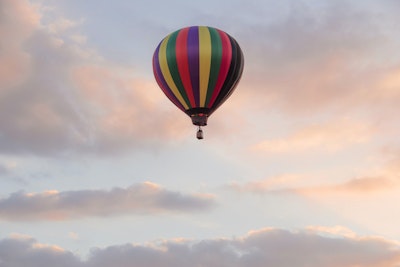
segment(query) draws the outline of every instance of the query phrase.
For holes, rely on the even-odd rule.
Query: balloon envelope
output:
[[[192,118],[193,124],[200,126],[207,125],[207,119],[231,94],[235,88],[242,74],[244,61],[242,52],[236,40],[226,33],[216,28],[204,26],[192,26],[175,31],[164,38],[157,47],[153,56],[153,72],[158,84],[167,97],[179,108]]]

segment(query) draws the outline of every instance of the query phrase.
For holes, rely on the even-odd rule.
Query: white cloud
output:
[[[59,192],[54,190],[37,193],[27,193],[19,192],[11,194],[8,198],[0,199],[0,220],[20,221],[43,220],[70,220],[94,216],[103,217],[111,215],[138,214],[164,213],[167,212],[193,212],[206,210],[212,208],[215,204],[214,199],[211,195],[187,194],[167,190],[154,183],[145,182],[147,183],[133,185],[127,188],[114,188],[108,191],[104,190],[89,190],[69,191]]]
[[[241,238],[228,239],[190,240],[166,240],[151,244],[143,245],[125,244],[93,249],[88,258],[84,261],[72,253],[56,246],[41,244],[33,238],[19,238],[11,237],[0,240],[0,259],[3,266],[25,267],[48,266],[82,267],[125,266],[143,267],[148,266],[158,267],[165,266],[203,266],[214,267],[233,266],[237,267],[252,266],[268,266],[280,267],[297,266],[340,267],[365,266],[376,267],[394,267],[400,264],[400,250],[399,243],[391,240],[387,240],[379,237],[350,235],[351,231],[340,226],[336,226],[331,229],[327,227],[311,227],[305,230],[291,231],[280,229],[268,228],[252,231],[247,235]]]

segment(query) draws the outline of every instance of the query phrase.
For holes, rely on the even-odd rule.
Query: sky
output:
[[[400,31],[400,3],[395,0],[336,0],[282,0],[214,1],[40,0],[0,0],[0,267],[60,266],[64,267],[143,266],[161,267],[168,266],[241,266],[400,267],[400,135]],[[158,87],[153,75],[151,61],[156,46],[168,33],[192,25],[206,25],[224,30],[236,39],[243,51],[245,64],[242,78],[234,93],[209,119],[204,131],[205,139],[197,140],[195,136],[197,129],[186,115],[169,102]]]

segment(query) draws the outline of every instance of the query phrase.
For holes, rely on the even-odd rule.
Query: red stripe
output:
[[[189,68],[188,53],[187,44],[189,28],[184,28],[178,33],[176,41],[176,59],[178,67],[179,74],[183,85],[192,107],[196,107],[190,76]]]
[[[208,107],[211,108],[219,94],[224,83],[226,79],[228,73],[232,58],[232,49],[229,37],[228,38],[227,34],[222,31],[217,29],[218,32],[220,36],[222,44],[222,55],[220,69],[217,81],[211,98]]]

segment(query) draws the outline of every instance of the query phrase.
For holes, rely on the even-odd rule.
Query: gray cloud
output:
[[[379,14],[386,14],[388,10],[371,11],[359,5],[354,5],[346,1],[335,1],[312,7],[302,2],[293,3],[285,16],[278,20],[263,25],[257,24],[250,28],[243,29],[239,36],[243,41],[247,61],[245,76],[243,80],[249,89],[249,94],[255,94],[264,101],[260,105],[264,110],[268,107],[280,109],[291,114],[298,114],[311,113],[333,109],[337,111],[346,111],[355,107],[372,104],[383,107],[389,103],[393,106],[392,97],[385,97],[377,101],[378,96],[382,96],[382,89],[380,83],[385,78],[385,74],[398,68],[399,57],[394,56],[396,47],[391,44],[398,43],[394,28],[387,27],[397,22],[393,17],[384,17]],[[257,98],[250,96],[252,100]]]
[[[68,191],[59,192],[57,191],[48,191],[40,193],[27,193],[19,192],[11,194],[8,198],[0,199],[0,220],[20,221],[43,220],[69,220],[93,216],[123,215],[131,213],[140,214],[145,214],[169,212],[193,212],[206,210],[212,208],[215,204],[213,197],[209,195],[191,195],[167,190],[153,183],[146,182],[146,183],[133,185],[127,188],[115,188],[109,191],[101,190],[90,190]]]
[[[68,53],[64,54],[59,53],[60,48],[53,45],[51,41],[45,34],[39,32],[31,36],[26,49],[31,57],[31,64],[32,72],[26,80],[20,85],[13,88],[8,88],[8,94],[0,98],[0,122],[2,126],[0,138],[0,148],[3,152],[11,152],[28,153],[32,151],[37,151],[38,153],[55,152],[62,146],[68,147],[79,144],[79,135],[84,135],[86,130],[84,124],[79,115],[69,101],[71,100],[69,85],[66,78],[67,70],[70,61]]]
[[[174,108],[163,110],[158,108],[158,100],[163,99],[168,106],[168,101],[160,97],[162,94],[153,79],[138,78],[133,68],[107,61],[79,40],[85,37],[74,38],[79,31],[74,31],[74,27],[78,27],[79,23],[67,20],[46,23],[41,21],[45,8],[39,10],[27,1],[18,0],[2,2],[1,12],[0,31],[10,37],[0,39],[0,87],[0,148],[1,154],[33,154],[43,156],[63,155],[74,152],[103,154],[109,152],[118,152],[150,145],[157,142],[160,138],[180,137],[181,132],[173,128],[180,125],[170,113]],[[142,119],[150,113],[153,119]]]
[[[130,266],[134,267],[151,266],[155,267],[176,266],[198,266],[219,267],[223,266],[238,267],[252,266],[257,267],[265,266],[284,267],[294,266],[343,267],[359,266],[382,267],[394,267],[400,264],[400,248],[396,242],[376,237],[331,234],[327,232],[320,232],[312,228],[307,230],[295,231],[290,231],[279,229],[265,229],[253,232],[243,238],[229,239],[214,239],[198,241],[181,240],[177,241],[165,241],[149,245],[137,245],[129,244],[93,249],[87,260],[84,261],[72,253],[56,246],[44,245],[29,237],[12,237],[0,240],[0,265],[7,267],[25,267],[48,266],[83,267]]]
[[[10,34],[10,38],[1,38],[0,43],[2,50],[10,55],[0,55],[8,58],[9,65],[18,67],[11,68],[7,76],[1,74],[0,83],[2,87],[2,93],[0,97],[0,148],[3,154],[8,153],[36,153],[41,154],[58,152],[63,149],[85,144],[80,139],[87,134],[87,127],[73,104],[75,91],[68,78],[70,65],[76,63],[79,58],[72,46],[65,44],[57,35],[52,35],[43,27],[39,24],[40,16],[39,12],[26,1],[6,1],[2,10],[2,18],[0,26],[5,32]]]
[[[17,267],[28,266],[32,267],[47,266],[74,267],[84,266],[78,258],[70,252],[67,252],[54,246],[50,247],[42,246],[36,242],[33,238],[22,238],[20,237],[16,238],[0,239],[0,266],[9,267],[13,266]]]

